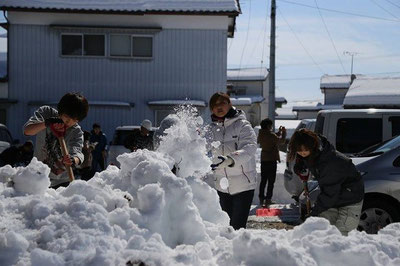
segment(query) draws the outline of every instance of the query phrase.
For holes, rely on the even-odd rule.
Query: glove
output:
[[[75,165],[75,161],[74,158],[67,154],[67,155],[64,156],[62,160],[62,163],[67,166],[73,166]]]
[[[221,161],[217,163],[211,165],[212,170],[215,170],[219,168],[233,167],[235,162],[234,161],[230,156],[218,156],[218,160],[219,158]]]
[[[49,127],[53,134],[58,138],[65,136],[66,126],[60,118],[56,117],[50,117],[52,118],[45,119],[45,123],[46,127]]]

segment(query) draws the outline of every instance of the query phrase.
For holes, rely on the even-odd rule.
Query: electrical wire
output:
[[[315,66],[317,66],[323,75],[325,73],[324,71],[319,64],[315,61],[313,57],[308,51],[303,44],[288,22],[283,15],[279,7],[278,9],[279,13],[280,13],[282,18],[288,26],[291,31],[304,50],[306,53],[310,58]]]
[[[241,69],[242,61],[245,49],[246,49],[248,38],[250,26],[251,16],[251,4],[252,2],[253,1],[249,0],[249,15],[247,28],[245,42],[244,46],[242,50],[239,66],[238,74],[237,76],[239,79]]]
[[[342,62],[339,55],[333,40],[329,31],[326,24],[318,5],[317,0],[314,0],[320,16],[330,40],[335,51],[338,59],[342,67],[344,73],[346,73],[346,71]]]
[[[318,8],[321,10],[325,10],[323,11],[338,13],[354,16],[368,18],[380,20],[382,20],[394,22],[400,22],[399,20],[390,19],[386,18],[372,16],[360,14],[344,11],[337,10],[325,8]],[[303,4],[285,0],[277,0],[277,1],[295,5],[306,7],[310,8],[317,9],[315,6],[311,6],[306,4]]]
[[[374,1],[375,0],[369,0],[381,9],[385,11],[385,12],[389,14],[395,18],[399,20],[399,17],[398,17],[389,11],[379,4]]]
[[[388,0],[386,0],[384,1],[388,2],[393,5],[399,8],[400,8],[400,5],[398,5]]]

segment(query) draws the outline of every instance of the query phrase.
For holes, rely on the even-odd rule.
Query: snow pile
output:
[[[190,105],[178,107],[176,114],[169,115],[166,120],[169,121],[169,127],[164,130],[165,135],[160,137],[161,141],[157,151],[161,153],[167,154],[173,157],[179,170],[177,174],[182,177],[186,177],[194,175],[198,176],[202,176],[211,170],[210,166],[212,163],[208,156],[207,158],[206,139],[203,137],[206,130],[203,126],[203,120],[200,116],[196,116],[198,110]]]
[[[48,189],[43,193],[39,193],[42,185],[29,191],[22,184],[22,191],[0,182],[0,265],[126,265],[128,261],[133,265],[138,265],[142,262],[148,265],[350,265],[400,265],[400,223],[391,224],[376,235],[369,235],[359,232],[351,232],[348,237],[344,237],[324,219],[310,218],[303,224],[290,231],[282,230],[235,230],[228,226],[229,219],[219,206],[217,193],[197,176],[177,177],[170,171],[174,161],[171,155],[145,150],[119,156],[121,169],[111,165],[88,182],[76,180],[66,188]],[[42,179],[48,180],[48,171],[41,163],[34,160],[28,167],[15,169],[4,167],[0,169],[0,177],[11,175],[14,182],[21,184],[33,179],[42,184]],[[204,145],[192,131],[190,122],[181,124],[181,131],[171,128],[170,134],[179,133],[184,143],[189,143],[194,139],[197,145]],[[182,157],[192,157],[196,162],[204,159],[198,151],[206,148],[193,145],[192,149],[178,149]],[[199,173],[198,168],[190,169],[191,164],[184,164],[181,171]]]

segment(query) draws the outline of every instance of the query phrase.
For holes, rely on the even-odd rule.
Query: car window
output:
[[[0,128],[0,141],[2,141],[7,142],[11,144],[12,142],[12,138],[10,134],[7,129],[3,128]]]
[[[356,153],[361,151],[374,144],[382,142],[382,118],[343,118],[338,120],[337,126],[336,137],[336,149],[341,152],[346,153]]]
[[[132,130],[116,130],[114,134],[114,139],[113,137],[112,145],[124,145],[125,140],[128,135],[132,133]]]
[[[323,134],[323,130],[325,117],[321,114],[318,114],[315,127],[315,132],[319,134]]]
[[[389,117],[389,119],[390,123],[391,121],[392,127],[392,136],[395,136],[400,135],[400,117],[398,116],[393,116]]]

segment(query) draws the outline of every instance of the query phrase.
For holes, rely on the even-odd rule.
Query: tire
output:
[[[383,228],[387,225],[391,223],[400,221],[400,213],[396,205],[391,202],[390,201],[378,198],[371,198],[367,199],[364,199],[364,202],[360,218],[360,221],[357,229],[360,231],[365,231],[370,234],[376,234],[379,230]]]

